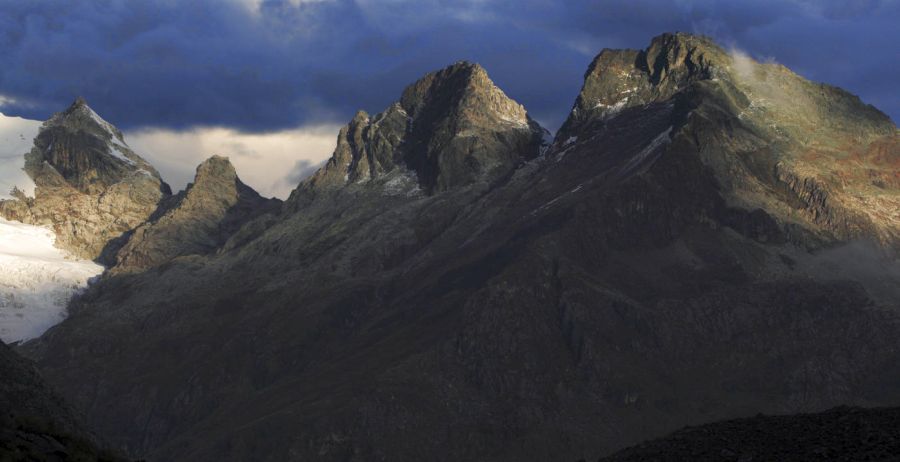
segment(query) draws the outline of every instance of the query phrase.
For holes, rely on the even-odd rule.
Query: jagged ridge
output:
[[[280,209],[281,201],[274,199],[264,199],[255,191],[240,181],[233,166],[226,157],[212,156],[198,166],[194,180],[186,189],[171,199],[168,204],[164,204],[148,222],[140,226],[131,234],[126,243],[117,254],[116,272],[142,270],[170,260],[178,256],[204,254],[213,252],[222,246],[241,225],[263,214],[276,212]]]
[[[655,125],[644,135],[657,141],[653,147],[619,154],[618,160],[610,158],[611,169],[641,173],[658,161],[654,181],[672,181],[663,188],[676,191],[679,184],[709,184],[709,189],[696,195],[696,199],[722,197],[712,210],[691,212],[712,217],[726,224],[733,224],[736,214],[757,213],[756,226],[768,226],[758,220],[774,222],[781,237],[765,232],[767,238],[790,239],[809,247],[860,238],[874,240],[890,251],[900,250],[900,215],[888,211],[900,206],[894,190],[884,185],[892,184],[892,161],[870,161],[870,151],[896,150],[900,143],[896,128],[887,116],[840,89],[809,82],[777,64],[757,62],[738,51],[725,51],[708,38],[679,33],[656,36],[646,50],[603,50],[592,63],[572,111],[548,153],[558,157],[574,152],[588,153],[637,115],[655,112],[673,128],[661,139],[653,138],[667,127]],[[685,162],[696,162],[703,170],[684,171]],[[680,177],[662,173],[664,168],[683,171]],[[691,200],[680,196],[677,206],[687,205]]]
[[[445,190],[500,176],[510,171],[522,161],[536,157],[540,150],[543,131],[527,114],[522,106],[508,98],[491,80],[480,65],[460,62],[439,71],[430,73],[405,89],[399,101],[373,118],[361,110],[340,133],[335,153],[325,166],[307,182],[305,189],[326,189],[378,179],[400,167],[415,174],[419,186],[427,192]]]

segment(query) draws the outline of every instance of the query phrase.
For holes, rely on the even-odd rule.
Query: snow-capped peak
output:
[[[63,114],[72,114],[74,113],[83,114],[90,118],[98,127],[110,136],[113,141],[128,147],[120,131],[114,126],[99,115],[89,106],[84,98],[78,97],[69,109]]]

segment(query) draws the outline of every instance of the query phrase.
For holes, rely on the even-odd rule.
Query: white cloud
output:
[[[756,68],[756,61],[745,52],[739,49],[732,47],[730,51],[732,59],[732,66],[740,78],[745,79],[750,79],[754,77],[754,72]]]
[[[240,5],[248,9],[251,13],[258,14],[265,0],[234,0]],[[286,0],[287,4],[297,8],[304,4],[326,3],[333,0]]]
[[[260,134],[250,134],[224,128],[201,128],[184,131],[156,129],[126,132],[125,137],[130,146],[158,169],[163,177],[177,192],[192,180],[197,165],[210,156],[215,154],[229,157],[242,181],[255,189],[263,195],[285,198],[296,185],[295,167],[299,163],[320,164],[330,157],[335,147],[339,125],[324,125]]]

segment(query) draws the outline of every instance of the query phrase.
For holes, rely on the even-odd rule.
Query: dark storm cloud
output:
[[[740,47],[756,57],[773,58],[810,78],[842,86],[898,119],[900,104],[893,86],[900,76],[900,7],[896,1],[823,2],[817,1],[684,1],[636,0],[599,1],[385,0],[292,0],[288,1],[158,0],[50,0],[36,1],[0,0],[0,94],[4,99],[3,112],[41,119],[83,94],[101,114],[125,128],[153,126],[178,129],[201,125],[222,125],[248,131],[265,131],[311,123],[345,121],[358,107],[376,113],[397,98],[403,87],[424,73],[461,59],[480,62],[509,95],[523,103],[537,119],[553,128],[560,124],[579,89],[582,75],[592,56],[604,47],[644,48],[651,37],[665,31],[690,31],[710,34],[726,45]]]

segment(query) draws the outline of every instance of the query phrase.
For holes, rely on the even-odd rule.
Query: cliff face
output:
[[[34,146],[25,156],[25,169],[36,185],[34,199],[21,195],[15,200],[0,202],[0,215],[11,220],[51,227],[57,236],[57,245],[77,256],[92,259],[105,258],[104,251],[108,244],[142,223],[155,211],[159,203],[170,194],[170,190],[153,167],[129,148],[118,130],[99,116],[80,98],[72,106],[45,122],[34,141]]]
[[[542,156],[539,131],[516,104],[500,97],[477,66],[459,64],[427,76],[406,90],[398,103],[374,118],[359,113],[339,136],[334,156],[320,172],[299,186],[280,213],[251,218],[217,250],[106,278],[73,304],[69,320],[23,348],[107,436],[136,453],[164,460],[573,460],[591,458],[689,424],[753,414],[819,410],[843,404],[884,405],[900,401],[894,378],[900,375],[898,266],[881,255],[895,248],[896,128],[879,112],[843,91],[805,81],[779,66],[753,62],[699,37],[668,33],[640,51],[604,51],[592,64],[570,118]]]

